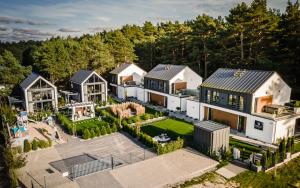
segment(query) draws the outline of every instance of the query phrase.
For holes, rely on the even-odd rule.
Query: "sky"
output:
[[[239,0],[0,0],[0,41],[43,40],[55,36],[79,36],[86,33],[92,33],[119,28],[123,25],[130,24],[142,25],[146,21],[150,21],[154,23],[179,20],[180,21],[191,20],[200,14],[204,13],[214,17],[228,15],[230,8],[243,1]],[[274,8],[284,11],[286,6],[287,0],[268,0],[268,6]],[[252,0],[243,0],[249,4]]]

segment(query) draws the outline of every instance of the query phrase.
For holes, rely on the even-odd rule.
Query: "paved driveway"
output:
[[[74,181],[72,181],[67,178],[62,177],[62,174],[53,168],[49,163],[63,159],[87,153],[94,156],[99,157],[99,158],[112,155],[123,161],[127,164],[132,163],[156,156],[157,155],[144,149],[144,146],[129,137],[125,134],[119,133],[113,133],[113,134],[85,141],[77,138],[69,139],[69,142],[64,144],[56,145],[53,147],[42,150],[31,152],[27,154],[27,160],[28,162],[26,166],[20,170],[22,174],[20,177],[26,186],[30,186],[32,180],[36,184],[44,185],[45,180],[48,187],[55,187],[59,186],[72,187],[78,187],[78,184]]]
[[[87,187],[92,188],[96,187],[117,188],[142,188],[140,187],[147,188],[163,187],[169,184],[170,185],[177,183],[184,180],[192,178],[198,176],[215,167],[219,163],[209,158],[191,150],[182,149],[174,152],[156,157],[130,165],[124,166],[110,171],[106,171],[83,177],[76,179],[80,187]]]

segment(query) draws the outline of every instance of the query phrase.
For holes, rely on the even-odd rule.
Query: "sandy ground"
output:
[[[37,139],[43,140],[47,140],[47,137],[50,138],[52,137],[52,134],[54,134],[54,129],[50,126],[43,122],[39,122],[35,123],[32,122],[28,123],[28,128],[29,128],[28,132],[30,137],[30,140]],[[46,137],[38,130],[42,130],[40,129],[45,129],[47,130]]]

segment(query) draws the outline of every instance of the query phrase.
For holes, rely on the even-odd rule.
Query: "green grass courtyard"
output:
[[[193,138],[192,137],[194,129],[193,125],[189,123],[179,120],[169,118],[164,120],[155,122],[141,127],[141,131],[151,136],[152,137],[165,133],[169,136],[174,140],[179,136],[179,137],[187,139]]]

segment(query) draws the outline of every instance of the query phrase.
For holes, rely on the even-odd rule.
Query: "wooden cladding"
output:
[[[177,90],[179,90],[186,89],[187,87],[187,82],[182,82],[178,83],[174,83],[175,92]]]
[[[130,76],[122,76],[120,77],[121,83],[122,84],[129,81],[133,81],[133,76],[132,75]]]
[[[215,109],[208,109],[210,108],[206,107],[204,109],[204,119],[206,120],[210,120],[222,123],[223,124],[230,126],[230,128],[234,129],[238,129],[238,115],[237,115],[230,113],[222,111]],[[211,119],[209,118],[210,116],[211,118]],[[211,113],[210,115],[208,114]]]
[[[262,112],[263,111],[263,107],[269,104],[272,104],[272,97],[273,99],[272,95],[270,96],[268,96],[256,98],[256,105],[255,105],[256,107],[255,112],[258,113]]]
[[[150,102],[153,103],[157,104],[157,105],[166,107],[166,99],[165,99],[166,97],[164,96],[152,93],[149,94],[150,100]]]

